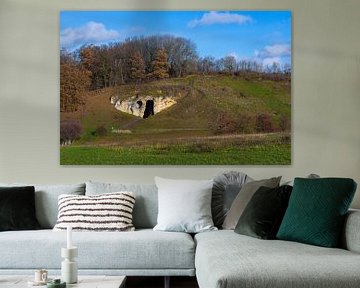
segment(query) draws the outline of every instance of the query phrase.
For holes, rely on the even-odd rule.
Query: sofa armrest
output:
[[[343,248],[347,249],[347,250],[355,252],[360,253],[360,210],[349,210],[345,220],[343,234]]]

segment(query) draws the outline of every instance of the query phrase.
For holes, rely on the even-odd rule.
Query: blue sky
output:
[[[163,11],[62,11],[60,15],[60,46],[69,50],[73,50],[85,44],[104,44],[112,42],[120,42],[131,36],[145,36],[159,34],[169,34],[190,39],[196,44],[198,53],[200,57],[211,56],[218,58],[231,55],[238,59],[255,60],[259,61],[266,65],[275,62],[282,64],[291,63],[291,11]]]

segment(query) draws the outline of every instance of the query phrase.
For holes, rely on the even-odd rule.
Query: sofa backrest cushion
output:
[[[36,217],[42,229],[52,229],[55,225],[57,220],[58,212],[58,198],[61,194],[84,195],[85,193],[85,183],[77,184],[50,185],[25,184],[11,183],[13,184],[5,183],[0,183],[0,187],[8,187],[31,186],[35,186],[35,201]]]
[[[158,204],[158,195],[157,188],[155,184],[140,184],[112,183],[92,182],[90,181],[86,183],[86,195],[96,195],[106,193],[116,192],[127,191],[133,192],[136,198],[135,204],[133,212],[133,223],[136,229],[143,228],[153,228],[157,224]]]

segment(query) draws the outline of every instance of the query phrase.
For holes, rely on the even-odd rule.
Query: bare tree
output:
[[[237,65],[236,60],[234,56],[227,56],[223,58],[224,71],[231,74],[234,74]]]

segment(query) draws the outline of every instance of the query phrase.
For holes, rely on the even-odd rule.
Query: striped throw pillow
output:
[[[59,196],[58,201],[58,218],[54,230],[57,231],[66,230],[68,225],[72,226],[73,231],[133,231],[134,227],[132,221],[132,213],[135,202],[135,197],[133,192],[126,192],[107,193],[99,195],[88,196],[68,195],[64,194]]]

